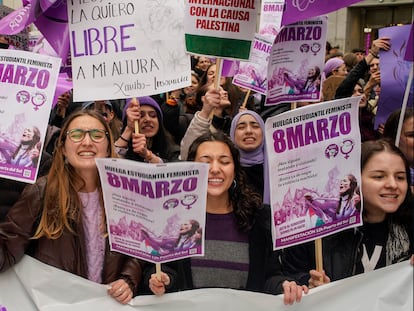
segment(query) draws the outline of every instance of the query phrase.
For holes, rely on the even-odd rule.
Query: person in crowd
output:
[[[392,142],[382,139],[363,142],[362,144],[361,163],[361,176],[363,203],[363,225],[359,227],[345,230],[323,238],[323,271],[315,271],[315,251],[313,242],[303,244],[284,249],[282,257],[282,266],[286,274],[294,278],[301,284],[308,285],[312,288],[329,282],[342,279],[353,275],[367,272],[409,259],[413,251],[412,229],[413,198],[408,182],[410,174],[408,163],[401,151]]]
[[[209,164],[205,234],[205,256],[190,258],[171,263],[169,267],[165,264],[159,280],[153,272],[154,267],[148,267],[144,273],[144,283],[151,292],[157,295],[161,295],[166,292],[187,289],[213,287],[240,289],[276,294],[284,293],[284,300],[287,305],[301,300],[302,294],[308,291],[307,286],[299,286],[294,282],[282,275],[277,257],[278,253],[272,251],[272,245],[270,227],[270,210],[268,206],[263,206],[260,197],[246,185],[244,175],[241,169],[238,151],[228,136],[221,131],[214,133],[208,133],[197,138],[191,146],[189,151],[188,160],[200,162]],[[224,246],[227,251],[222,251]]]
[[[9,164],[10,164],[22,167],[37,167],[37,164],[39,156],[39,151],[36,146],[40,143],[41,134],[39,128],[36,126],[27,126],[23,131],[20,142],[16,149],[11,156]]]
[[[357,60],[357,64],[358,63],[366,56],[366,51],[364,49],[360,48],[355,48],[350,51],[355,55],[355,56]]]
[[[379,53],[375,54],[375,52],[373,52],[375,55],[373,59],[369,64],[369,72],[365,75],[366,84],[364,88],[364,92],[368,100],[371,99],[375,98],[376,93],[375,92],[375,88],[380,85],[381,78],[380,75],[380,64]]]
[[[340,83],[344,80],[348,72],[347,71],[346,66],[343,59],[338,57],[330,58],[325,64],[324,71],[325,80],[323,82],[322,87],[323,99],[325,101],[334,99],[335,92]]]
[[[119,138],[123,126],[122,121],[118,118],[118,114],[116,112],[115,103],[113,104],[108,100],[95,100],[97,101],[92,101],[82,104],[82,109],[88,109],[95,110],[102,114],[104,118],[109,124],[115,141]]]
[[[212,62],[208,57],[202,56],[194,57],[193,55],[193,60],[194,64],[193,69],[200,77],[206,72],[208,68],[212,63]]]
[[[197,137],[205,133],[221,130],[228,132],[231,122],[230,118],[224,111],[226,107],[230,106],[230,102],[227,95],[227,92],[222,89],[216,90],[213,84],[205,85],[198,90],[197,95],[197,101],[202,102],[202,109],[198,112],[196,112],[180,144],[180,160],[186,160],[187,158],[188,148]]]
[[[37,180],[35,184],[27,186],[16,203],[10,210],[4,222],[0,223],[0,271],[5,271],[19,261],[25,253],[38,260],[55,267],[99,283],[108,284],[108,294],[121,303],[125,304],[129,302],[134,294],[141,278],[142,266],[138,260],[116,252],[110,252],[106,227],[102,190],[94,158],[116,157],[111,130],[101,115],[93,111],[83,110],[70,115],[62,128],[49,174]]]
[[[131,99],[126,106],[126,125],[118,140],[115,142],[115,146],[120,149],[122,148],[126,149],[125,158],[142,162],[155,163],[160,163],[177,160],[180,152],[179,147],[175,142],[171,134],[164,128],[163,121],[163,115],[159,104],[151,97],[145,96]],[[137,123],[138,132],[135,132],[136,124]]]
[[[410,186],[411,184],[411,190],[414,191],[414,117],[413,108],[408,107],[405,111],[403,118],[403,123],[401,129],[400,138],[398,144],[399,149],[400,149],[407,159],[409,164],[411,175]],[[401,108],[395,111],[388,117],[384,126],[383,136],[390,139],[395,142],[396,140],[401,111]]]
[[[200,78],[193,70],[191,73],[191,85],[178,90],[171,91],[167,100],[160,105],[163,115],[164,126],[173,137],[176,143],[179,144],[187,129],[195,112],[200,110],[201,106],[197,105],[196,98],[196,92]]]
[[[230,132],[230,136],[240,154],[240,160],[242,169],[246,175],[246,181],[249,186],[262,196],[264,191],[264,170],[265,154],[264,150],[265,146],[264,136],[265,130],[264,120],[256,112],[249,110],[245,110],[239,112],[232,120]]]
[[[348,73],[353,69],[353,68],[359,61],[357,57],[354,53],[345,53],[343,57],[344,62],[346,66]]]
[[[362,96],[359,105],[359,120],[361,136],[361,141],[371,140],[379,138],[379,133],[374,128],[374,119],[375,115],[371,110],[367,102],[368,98],[365,93],[363,78],[370,69],[372,62],[376,63],[380,49],[387,51],[391,48],[389,37],[382,37],[373,41],[371,47],[370,51],[349,73],[345,79],[341,83],[336,90],[335,95],[335,99],[344,98],[352,96]]]

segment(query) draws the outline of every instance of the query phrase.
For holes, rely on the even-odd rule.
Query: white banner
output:
[[[34,310],[51,311],[64,311],[117,310],[164,311],[171,310],[190,311],[233,310],[242,311],[295,310],[318,311],[390,311],[413,311],[413,268],[407,261],[374,271],[331,283],[311,290],[309,294],[302,298],[302,302],[289,306],[284,306],[282,294],[277,296],[229,289],[200,289],[168,294],[161,297],[153,296],[136,296],[129,305],[122,305],[107,295],[105,285],[97,284],[77,276],[41,263],[30,257],[26,256],[12,269],[5,273],[0,274],[0,311],[30,311]]]

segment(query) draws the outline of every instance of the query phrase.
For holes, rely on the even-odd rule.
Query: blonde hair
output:
[[[51,239],[58,239],[66,229],[73,233],[73,228],[74,224],[79,223],[81,216],[82,204],[77,193],[85,184],[82,178],[70,164],[66,163],[63,148],[65,143],[67,130],[72,121],[81,116],[90,116],[98,120],[104,127],[107,133],[108,145],[108,157],[116,157],[112,133],[107,123],[99,113],[89,110],[84,110],[73,113],[69,116],[62,128],[55,148],[53,160],[47,179],[43,207],[40,217],[40,221],[35,233],[33,239],[44,237]],[[102,211],[102,219],[101,223],[104,234],[106,229],[105,222],[105,213]],[[101,186],[98,178],[98,189],[100,193],[101,206],[103,207],[103,200]]]

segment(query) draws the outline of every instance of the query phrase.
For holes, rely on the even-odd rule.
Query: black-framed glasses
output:
[[[107,137],[109,133],[107,131],[100,129],[92,129],[88,130],[78,129],[73,129],[66,132],[67,137],[73,142],[78,143],[83,141],[87,132],[89,135],[90,139],[94,142],[98,143],[103,141]]]

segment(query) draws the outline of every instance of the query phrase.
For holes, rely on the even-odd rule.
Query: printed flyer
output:
[[[233,84],[237,85],[243,88],[249,89],[261,94],[266,95],[267,91],[267,69],[269,58],[270,52],[272,48],[272,42],[266,40],[266,38],[256,34],[253,44],[249,61],[239,61],[239,67],[237,72],[233,78]]]
[[[259,34],[268,38],[268,40],[273,41],[279,31],[281,27],[281,22],[284,10],[285,0],[261,0],[260,24],[259,29]]]
[[[184,1],[174,0],[155,1],[145,0],[138,1],[123,0],[117,1],[103,0],[101,1],[68,1],[68,9],[74,92],[74,101],[105,100],[127,98],[157,94],[185,87],[191,85],[191,73],[190,58],[185,49],[183,21],[184,21]]]
[[[269,163],[270,189],[270,197],[272,213],[272,231],[275,250],[323,237],[348,228],[362,225],[362,197],[360,191],[361,178],[360,165],[361,142],[358,121],[358,104],[361,97],[351,97],[343,99],[315,104],[292,110],[267,119],[265,124],[266,132],[266,146]]]
[[[270,55],[267,74],[268,84],[268,92],[266,100],[266,105],[273,105],[288,102],[316,102],[320,101],[321,91],[321,73],[324,67],[325,47],[326,43],[327,23],[327,16],[318,17],[282,27],[275,39]]]
[[[45,137],[59,72],[61,62],[60,58],[17,50],[0,49],[0,177],[6,178],[33,184],[36,180]]]
[[[192,256],[204,256],[204,236],[208,170],[209,166],[203,163],[193,162],[179,162],[155,165],[122,159],[109,159],[101,158],[96,160],[99,171],[104,194],[104,200],[111,250],[126,254],[147,261],[155,263],[162,263]]]

